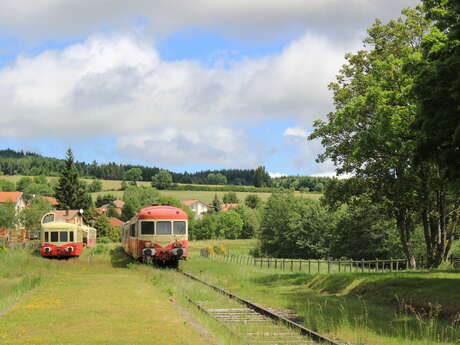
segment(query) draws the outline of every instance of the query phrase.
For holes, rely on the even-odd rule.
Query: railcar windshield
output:
[[[67,242],[68,240],[68,232],[61,231],[59,236],[60,240],[60,242]]]
[[[173,231],[175,235],[182,235],[186,234],[186,222],[184,221],[175,221],[173,227]]]
[[[74,242],[75,236],[75,235],[74,231],[66,232],[68,231],[52,231],[50,232],[46,231],[45,233],[44,231],[44,241],[47,242]]]
[[[154,235],[155,231],[155,223],[152,221],[142,221],[141,226],[141,234],[144,235]]]
[[[53,232],[50,232],[51,236],[51,240],[49,241],[54,242],[59,242],[59,232],[55,231],[51,231]]]
[[[156,234],[159,235],[170,235],[171,233],[171,222],[169,221],[158,221],[156,227],[157,225]]]

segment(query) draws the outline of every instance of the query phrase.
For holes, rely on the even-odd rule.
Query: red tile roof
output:
[[[58,206],[58,202],[56,198],[52,197],[44,196],[40,196],[44,199],[47,200],[54,206]]]
[[[240,203],[224,203],[220,205],[221,211],[228,211],[240,205],[238,204]]]
[[[0,192],[0,203],[7,202],[17,202],[19,199],[24,194],[21,192]]]
[[[185,205],[190,206],[195,203],[199,201],[200,200],[181,200],[181,203]]]
[[[111,225],[115,227],[119,227],[123,225],[125,223],[117,218],[113,217],[109,217],[108,219]]]

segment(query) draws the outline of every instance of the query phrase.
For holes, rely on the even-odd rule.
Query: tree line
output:
[[[133,181],[152,181],[158,184],[157,189],[166,189],[161,186],[173,187],[178,190],[182,188],[179,184],[188,184],[191,191],[193,185],[238,186],[241,190],[234,191],[250,191],[244,187],[271,188],[278,188],[322,192],[327,178],[294,176],[290,177],[271,178],[265,167],[261,166],[255,169],[234,169],[208,170],[191,173],[187,172],[181,173],[169,171],[155,167],[113,163],[99,164],[94,161],[90,163],[75,161],[75,166],[80,176],[85,178],[92,179]],[[0,175],[14,175],[37,176],[41,175],[52,176],[59,176],[65,167],[65,160],[42,156],[36,153],[6,149],[0,151]]]

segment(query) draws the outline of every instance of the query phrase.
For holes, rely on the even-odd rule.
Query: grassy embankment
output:
[[[48,271],[37,288],[26,294],[4,315],[0,315],[0,344],[51,344],[55,345],[92,344],[130,345],[139,344],[163,344],[200,345],[211,344],[211,341],[196,330],[171,301],[171,290],[165,285],[157,285],[158,276],[164,273],[146,266],[133,264],[129,258],[118,247],[110,249],[107,245],[101,245],[95,256],[89,256],[89,250],[80,258],[67,260],[49,260],[36,257],[25,251],[12,251],[12,260],[8,259],[10,272],[16,274],[26,268],[28,273],[24,275],[34,277],[31,268],[38,270],[43,266],[47,266]],[[241,345],[234,341],[217,325],[208,325],[215,330],[223,344]],[[11,291],[7,284],[3,284],[4,291]]]
[[[355,345],[360,344],[387,345],[405,344],[409,345],[448,344],[457,344],[460,334],[460,273],[447,271],[430,272],[426,271],[399,273],[348,273],[325,275],[298,273],[281,273],[272,269],[262,269],[249,266],[215,261],[199,257],[197,251],[191,251],[193,258],[182,265],[183,269],[214,283],[267,306],[292,309],[305,318],[305,325],[310,328],[350,342]],[[244,244],[227,241],[213,244],[236,246]],[[197,245],[192,242],[190,247],[197,248],[208,243],[203,241]],[[240,255],[246,253],[250,244],[239,250]]]

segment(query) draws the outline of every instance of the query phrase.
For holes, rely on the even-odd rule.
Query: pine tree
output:
[[[66,155],[66,158],[64,170],[61,175],[57,186],[56,187],[56,199],[58,200],[60,209],[88,209],[91,205],[91,199],[84,186],[80,181],[78,171],[75,165],[72,149],[68,148]]]
[[[218,194],[215,194],[212,204],[212,208],[213,208],[215,212],[219,212],[221,210],[220,201],[217,195]]]

